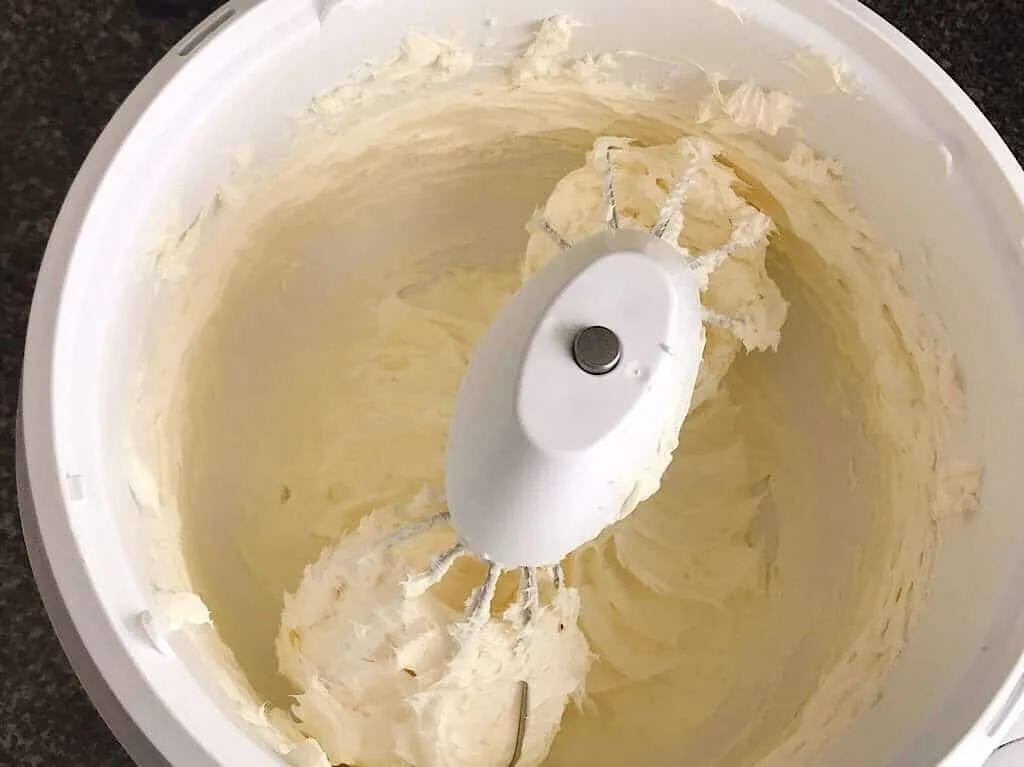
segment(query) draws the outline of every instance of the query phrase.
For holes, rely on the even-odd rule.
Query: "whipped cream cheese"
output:
[[[531,690],[521,764],[813,765],[813,750],[874,700],[923,599],[941,516],[968,512],[977,502],[978,472],[946,447],[961,405],[958,370],[903,287],[898,258],[875,240],[842,191],[842,166],[795,141],[787,155],[764,147],[761,136],[783,137],[800,112],[792,98],[747,82],[725,90],[716,79],[703,103],[691,104],[614,79],[600,56],[570,57],[571,21],[556,16],[508,71],[463,83],[472,58],[428,35],[409,42],[387,75],[345,85],[314,104],[307,136],[283,164],[219,199],[189,231],[161,247],[156,268],[169,311],[161,342],[143,372],[131,451],[133,488],[153,527],[154,583],[159,592],[198,594],[212,624],[191,628],[246,722],[294,765],[507,765],[514,745],[522,680]],[[557,256],[557,246],[538,224],[542,217],[571,242],[604,226],[599,158],[609,144],[616,148],[616,192],[625,224],[650,227],[687,160],[701,161],[674,223],[679,246],[689,253],[708,252],[742,230],[744,245],[705,278],[704,304],[723,320],[710,325],[697,391],[658,492],[566,562],[567,591],[547,598],[533,628],[522,632],[508,581],[500,584],[494,620],[479,634],[464,633],[462,603],[482,573],[471,559],[425,595],[402,599],[401,582],[449,542],[438,532],[389,554],[373,546],[389,529],[441,508],[445,434],[460,376],[477,339],[522,280]],[[374,110],[375,95],[398,89],[411,97]]]

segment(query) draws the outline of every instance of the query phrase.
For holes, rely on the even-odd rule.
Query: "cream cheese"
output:
[[[154,525],[155,584],[166,593],[196,592],[210,610],[213,626],[193,628],[247,722],[296,764],[505,765],[510,758],[523,679],[532,690],[522,764],[812,765],[814,749],[875,699],[922,602],[941,519],[976,507],[979,472],[948,450],[948,433],[961,408],[957,369],[902,286],[899,259],[872,238],[857,211],[843,198],[841,165],[798,143],[780,157],[760,143],[762,133],[782,138],[800,111],[787,94],[715,81],[705,102],[683,108],[670,97],[595,75],[600,57],[569,57],[570,20],[549,19],[507,77],[459,82],[470,63],[456,48],[428,36],[400,55],[395,75],[344,86],[315,104],[313,118],[334,120],[330,131],[314,129],[282,166],[216,202],[188,233],[161,248],[157,268],[172,315],[141,384],[132,487]],[[432,536],[388,557],[373,546],[386,529],[439,508],[446,427],[462,369],[487,323],[524,278],[556,256],[557,247],[536,224],[542,215],[565,239],[578,240],[602,225],[603,200],[595,146],[615,144],[619,210],[631,225],[650,226],[687,160],[701,159],[675,222],[681,248],[696,254],[721,246],[738,227],[745,244],[706,277],[705,304],[724,320],[711,326],[694,401],[659,492],[565,564],[570,588],[523,634],[504,582],[495,620],[478,636],[461,633],[462,602],[481,574],[470,560],[424,596],[399,599],[400,582],[447,542]],[[363,112],[380,94],[429,87],[431,96]]]

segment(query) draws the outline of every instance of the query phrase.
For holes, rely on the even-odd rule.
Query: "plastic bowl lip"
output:
[[[52,625],[71,664],[93,704],[129,755],[139,764],[218,767],[228,744],[234,744],[248,766],[272,767],[283,763],[243,733],[237,720],[221,710],[209,694],[200,701],[209,720],[197,723],[195,712],[183,712],[171,702],[170,691],[156,682],[153,672],[158,669],[167,677],[167,664],[179,662],[151,653],[152,660],[134,657],[91,574],[97,554],[83,552],[75,537],[69,511],[73,502],[62,477],[57,452],[58,436],[67,426],[56,421],[56,401],[75,381],[56,378],[59,333],[76,319],[68,317],[64,301],[68,271],[95,198],[107,180],[109,169],[131,133],[186,67],[200,66],[232,24],[223,24],[186,56],[180,53],[181,42],[170,49],[133,90],[101,132],[74,179],[54,223],[38,273],[26,335],[17,432],[19,504],[30,563]],[[289,1],[272,0],[260,8],[257,0],[233,0],[232,23],[247,17],[267,17],[265,24],[297,12]],[[222,6],[196,27],[201,28],[225,12]],[[196,34],[195,28],[182,39],[187,41]]]
[[[114,735],[136,763],[161,767],[170,764],[146,737],[127,709],[118,699],[93,657],[76,625],[69,609],[63,599],[48,553],[53,547],[53,535],[48,548],[42,537],[40,518],[34,505],[28,471],[24,436],[25,424],[20,401],[16,423],[16,472],[23,533],[34,578],[49,618],[62,648],[78,678],[86,690],[91,702]]]
[[[17,436],[19,499],[23,528],[33,570],[52,622],[73,667],[102,716],[134,759],[143,764],[186,764],[201,767],[218,763],[203,739],[171,710],[165,691],[157,689],[147,671],[131,657],[112,620],[74,538],[69,513],[71,501],[62,480],[56,454],[57,435],[65,426],[56,422],[54,404],[71,381],[57,381],[54,375],[58,327],[71,321],[61,306],[66,276],[84,224],[115,156],[136,124],[156,103],[183,66],[194,65],[221,42],[218,38],[241,17],[266,13],[280,16],[289,0],[233,0],[233,21],[213,31],[191,55],[183,57],[176,47],[166,54],[131,93],[101,133],[71,185],[53,227],[38,274],[26,336]],[[976,135],[997,167],[1024,209],[1024,171],[1000,135],[965,92],[934,61],[894,27],[857,0],[823,0],[819,13],[842,16],[883,42],[954,109],[962,122],[959,130]],[[1012,688],[1024,675],[1024,650],[1011,676],[994,696],[988,709],[948,756],[945,763],[982,763],[998,741],[977,735],[983,721],[1009,705],[1014,715],[1006,717],[1007,727],[1020,715],[1024,702],[1011,700]],[[256,767],[281,763],[268,754],[251,763]],[[219,723],[230,729],[236,725],[225,713]]]
[[[916,44],[894,26],[858,0],[825,0],[828,4],[846,13],[857,23],[885,43],[891,50],[902,58],[941,95],[967,124],[968,129],[981,140],[987,152],[996,162],[1005,179],[1009,183],[1020,206],[1024,209],[1024,170],[1005,141],[976,103],[941,66]]]

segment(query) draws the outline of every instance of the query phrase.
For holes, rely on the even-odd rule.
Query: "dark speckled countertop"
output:
[[[51,0],[0,0],[0,195],[0,329],[0,418],[6,436],[0,473],[0,765],[64,767],[131,764],[90,705],[63,656],[34,587],[20,531],[14,474],[13,436],[22,345],[34,280],[47,236],[71,179],[106,121],[139,79],[214,3],[183,0],[92,0],[80,3]],[[1020,159],[1024,151],[1024,0],[871,0],[868,4],[896,25],[950,72],[993,122]]]

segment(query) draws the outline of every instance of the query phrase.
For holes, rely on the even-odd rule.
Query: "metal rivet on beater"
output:
[[[584,328],[577,333],[573,340],[572,349],[574,360],[583,371],[593,375],[601,375],[606,374],[614,370],[620,361],[622,351],[621,342],[617,335],[607,327],[595,325]]]

